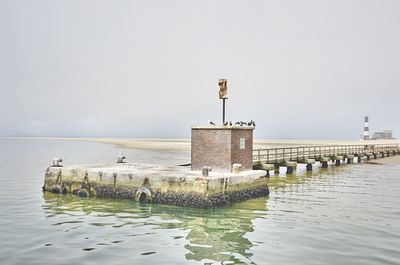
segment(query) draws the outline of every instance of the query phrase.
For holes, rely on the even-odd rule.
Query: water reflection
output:
[[[344,166],[338,167],[333,166],[328,169],[326,169],[315,167],[313,171],[306,171],[304,167],[300,167],[297,171],[292,174],[287,175],[283,173],[271,176],[268,180],[268,186],[271,191],[280,192],[299,191],[304,190],[315,181],[319,181],[323,180],[326,185],[333,184],[338,178],[334,176],[339,176],[350,169]]]
[[[117,248],[118,255],[139,263],[165,263],[166,259],[172,263],[184,263],[189,262],[207,264],[260,264],[260,255],[264,259],[272,252],[274,257],[280,257],[279,241],[291,245],[292,240],[301,240],[301,237],[310,236],[315,241],[321,240],[316,233],[309,233],[317,229],[325,229],[329,232],[335,224],[326,220],[333,216],[339,218],[342,211],[331,212],[332,207],[343,207],[347,202],[345,195],[350,183],[356,188],[362,174],[358,173],[363,167],[332,167],[327,170],[315,169],[312,173],[299,168],[295,175],[285,175],[273,176],[267,181],[271,191],[271,199],[262,198],[250,200],[223,208],[207,209],[198,209],[151,204],[145,205],[127,200],[99,199],[83,199],[70,195],[57,195],[45,192],[43,209],[50,224],[68,235],[58,233],[58,241],[46,242],[50,248],[66,248],[96,255],[100,252],[109,256],[109,260],[113,262],[112,255]],[[297,228],[305,231],[299,238],[294,232]],[[307,244],[301,244],[307,251],[311,251]],[[345,199],[340,203],[336,202],[341,198]],[[349,194],[354,195],[354,189]],[[312,250],[319,250],[316,246]],[[75,257],[80,255],[74,252]],[[281,233],[286,233],[283,238]],[[340,191],[341,197],[337,196]],[[323,222],[323,227],[319,226]]]
[[[81,250],[92,251],[99,247],[105,247],[119,243],[135,246],[130,239],[152,235],[153,240],[151,249],[145,249],[140,255],[151,255],[157,252],[156,248],[162,248],[162,245],[175,244],[181,245],[184,252],[177,251],[176,255],[184,255],[185,260],[215,263],[213,262],[251,263],[252,253],[250,248],[254,245],[246,238],[246,234],[254,231],[253,220],[257,218],[266,218],[266,199],[262,198],[250,200],[224,208],[208,209],[197,209],[159,205],[145,205],[125,200],[99,199],[81,199],[71,195],[57,195],[45,192],[44,197],[45,202],[43,208],[47,218],[51,220],[51,225],[66,226],[65,232],[82,229],[88,225],[103,228],[97,235],[89,235],[99,241],[92,245],[85,246]],[[117,235],[118,240],[106,236],[110,234],[109,229],[113,230],[112,234]],[[171,237],[167,237],[163,234],[169,235],[168,231],[173,231]],[[122,233],[115,233],[115,229],[119,229]]]
[[[152,256],[158,253],[166,246],[170,246],[172,251],[186,261],[197,261],[203,263],[218,263],[225,262],[238,264],[243,263],[251,265],[255,243],[248,239],[252,233],[256,233],[254,221],[258,218],[267,219],[267,198],[260,198],[234,204],[228,207],[211,209],[198,209],[161,205],[141,204],[127,200],[101,199],[83,199],[70,195],[57,195],[45,192],[43,208],[52,225],[65,227],[65,232],[79,235],[78,231],[85,234],[85,240],[91,239],[90,244],[82,245],[81,250],[93,252],[100,248],[104,249],[110,246],[124,246],[130,253],[138,247],[137,242],[145,246],[136,254],[143,256]],[[273,176],[267,181],[271,190],[278,199],[280,193],[304,191],[312,182],[323,180],[329,187],[329,182],[335,182],[337,178],[332,178],[332,174],[337,175],[344,169],[340,168],[332,168],[328,170],[316,170],[308,172],[299,168],[296,174]],[[281,213],[274,210],[269,212],[269,218],[276,219]],[[73,242],[80,241],[75,238]],[[281,209],[282,212],[289,209]],[[268,234],[263,236],[268,238]]]

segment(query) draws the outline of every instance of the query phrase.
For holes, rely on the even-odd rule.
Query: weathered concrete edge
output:
[[[265,176],[265,171],[255,171],[249,175],[232,175],[228,178],[219,176],[220,173],[212,173],[214,176],[206,177],[197,177],[198,172],[191,171],[183,178],[179,176],[174,177],[156,174],[156,175],[147,174],[141,175],[137,173],[131,174],[125,171],[121,171],[113,177],[113,171],[102,171],[102,175],[98,176],[97,172],[88,170],[88,168],[76,167],[50,167],[46,170],[43,190],[55,193],[71,193],[83,197],[92,197],[109,198],[128,199],[136,201],[140,201],[142,194],[144,194],[144,200],[150,202],[155,203],[203,208],[207,208],[224,205],[256,197],[267,196],[269,192]],[[183,180],[183,183],[177,183]]]
[[[266,184],[261,186],[256,186],[240,190],[235,190],[224,193],[217,193],[207,196],[197,192],[176,192],[172,191],[167,193],[158,191],[153,191],[149,188],[151,195],[146,198],[146,201],[153,203],[200,208],[210,208],[212,207],[228,205],[232,203],[246,200],[252,198],[267,196],[269,195],[269,189]],[[137,202],[139,199],[137,195],[140,189],[138,189],[131,187],[114,187],[110,185],[97,185],[81,183],[81,188],[70,191],[65,187],[73,184],[66,181],[62,184],[44,185],[42,190],[54,193],[71,193],[78,196],[87,197],[109,198],[122,199],[129,199]]]

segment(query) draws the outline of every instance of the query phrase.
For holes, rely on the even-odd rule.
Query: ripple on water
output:
[[[11,189],[0,188],[0,209],[2,213],[0,220],[0,255],[3,264],[43,264],[44,257],[47,264],[63,264],[68,256],[68,264],[111,264],[120,263],[147,264],[159,263],[188,264],[222,264],[330,264],[334,261],[339,264],[400,264],[399,238],[400,234],[400,218],[399,167],[386,167],[374,165],[352,165],[320,171],[316,168],[311,174],[299,170],[298,176],[272,176],[269,180],[271,193],[269,197],[256,199],[221,208],[207,210],[157,205],[142,205],[129,201],[105,199],[82,199],[69,195],[57,195],[40,192],[43,176],[43,169],[47,166],[50,153],[62,153],[76,162],[96,160],[96,156],[106,154],[111,158],[121,150],[105,145],[55,142],[42,148],[36,144],[11,144],[8,152],[0,140],[0,164],[4,155],[8,161],[18,161],[17,157],[29,157],[34,160],[22,167],[0,165],[0,177]],[[160,153],[139,153],[133,153],[151,160]],[[14,196],[22,192],[19,187],[23,187],[23,196]]]
[[[154,251],[149,251],[151,252],[146,252],[140,254],[142,255],[146,255],[144,256],[148,255],[151,255],[157,253]]]
[[[94,248],[84,248],[81,250],[86,251],[92,251],[96,249]]]

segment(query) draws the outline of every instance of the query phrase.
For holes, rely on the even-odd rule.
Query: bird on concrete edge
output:
[[[209,120],[208,123],[211,125],[215,125],[215,123]]]

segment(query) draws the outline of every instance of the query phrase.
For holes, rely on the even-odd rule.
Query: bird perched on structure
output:
[[[53,165],[51,166],[56,167],[62,167],[61,162],[64,161],[60,158],[54,158],[53,161]]]
[[[122,153],[121,152],[117,158],[117,163],[124,163],[124,159],[126,158],[124,154]]]
[[[224,126],[227,126],[228,125],[228,121],[227,120],[224,124]]]
[[[208,123],[211,125],[215,125],[215,123],[209,120]]]
[[[229,124],[229,126],[232,126],[232,121],[230,121]]]
[[[255,122],[252,120],[246,124],[249,126],[251,126],[255,127]]]
[[[238,121],[234,124],[236,125],[240,125],[240,122]]]

